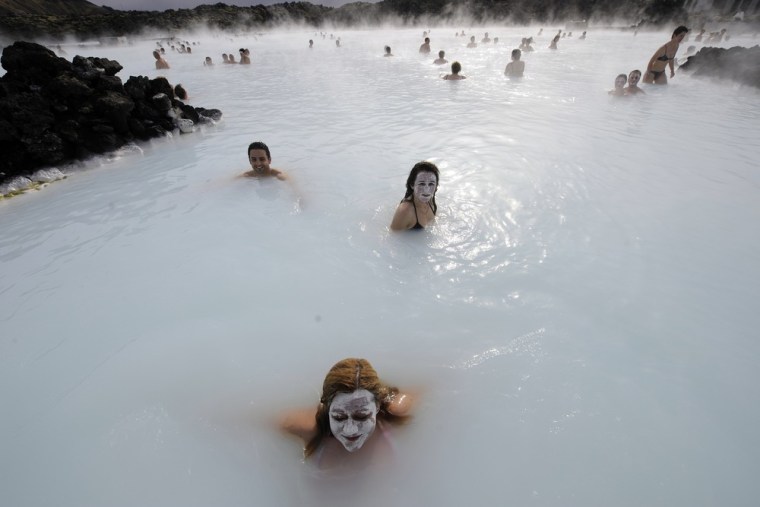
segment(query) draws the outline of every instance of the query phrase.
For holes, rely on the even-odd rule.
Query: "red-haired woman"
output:
[[[382,445],[392,447],[387,425],[403,423],[409,416],[412,400],[410,395],[401,393],[397,388],[383,384],[371,364],[365,359],[348,358],[338,362],[329,371],[324,380],[320,402],[316,410],[304,410],[286,415],[280,423],[283,430],[302,438],[305,443],[304,458],[314,457],[320,466],[327,461],[332,462],[349,457],[346,453],[354,453],[364,448],[363,454],[369,449]]]

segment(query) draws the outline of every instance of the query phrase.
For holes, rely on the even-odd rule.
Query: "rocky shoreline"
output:
[[[679,71],[687,71],[692,77],[703,78],[710,78],[733,81],[746,86],[760,88],[760,46],[757,45],[749,48],[741,47],[733,47],[728,49],[712,47],[703,47],[694,55],[690,56],[686,62],[679,67]]]
[[[31,187],[35,182],[29,175],[37,174],[37,180],[48,181],[58,174],[35,171],[88,158],[93,155],[111,152],[131,142],[166,136],[172,132],[190,133],[199,124],[213,124],[221,119],[222,111],[190,106],[177,99],[172,85],[163,77],[152,79],[142,76],[132,76],[124,83],[116,74],[123,68],[117,61],[101,58],[75,56],[71,62],[55,55],[52,51],[36,43],[18,41],[3,50],[1,62],[6,74],[0,78],[0,156],[0,183],[5,183],[5,194],[20,192],[24,186]]]

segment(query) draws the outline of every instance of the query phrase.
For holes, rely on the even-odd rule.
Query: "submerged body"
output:
[[[305,443],[304,456],[315,460],[319,468],[334,468],[369,461],[376,458],[375,453],[379,450],[387,451],[391,446],[388,424],[404,422],[409,415],[412,403],[411,396],[381,383],[370,363],[363,359],[348,358],[338,362],[330,370],[325,378],[319,404],[316,409],[303,409],[286,414],[280,421],[280,428],[286,432],[302,439]]]

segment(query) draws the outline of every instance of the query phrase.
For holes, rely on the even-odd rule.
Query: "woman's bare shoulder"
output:
[[[405,391],[396,394],[391,401],[388,407],[388,412],[395,416],[409,416],[413,408],[416,404],[419,398],[419,392]]]
[[[278,423],[280,429],[288,433],[301,437],[304,441],[308,441],[316,434],[317,428],[315,414],[316,410],[313,408],[305,408],[288,412],[281,417]]]

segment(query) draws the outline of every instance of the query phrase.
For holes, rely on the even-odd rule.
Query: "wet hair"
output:
[[[429,44],[430,40],[427,36],[424,40],[425,43],[428,44]]]
[[[443,50],[441,50],[438,52],[439,58],[443,58],[445,54],[445,51]]]
[[[384,48],[385,52],[389,54],[390,52],[391,54],[391,49],[389,45],[388,47],[387,44]]]
[[[267,159],[271,161],[271,156],[270,151],[267,145],[261,141],[257,141],[250,144],[247,151],[249,157],[250,157],[250,153],[251,151],[257,149],[266,151]]]
[[[672,35],[672,38],[674,38],[682,33],[686,33],[690,30],[685,26],[682,25],[677,27],[674,31]]]
[[[519,59],[521,55],[521,53],[520,49],[513,49],[511,53],[511,57]]]
[[[451,68],[453,74],[458,74],[461,70],[461,64],[457,61],[456,61],[452,63]]]
[[[185,89],[183,88],[181,84],[177,84],[174,88],[174,90],[175,96],[181,100],[186,100],[187,98],[187,93]]]
[[[320,402],[315,416],[317,432],[307,443],[304,450],[304,457],[308,458],[318,449],[324,439],[332,435],[330,428],[329,411],[331,403],[338,393],[351,393],[361,389],[369,391],[374,397],[379,409],[376,419],[400,424],[409,418],[397,416],[390,413],[388,409],[395,395],[400,391],[396,388],[388,386],[382,383],[373,367],[366,359],[354,358],[348,358],[340,361],[331,368],[324,379]]]
[[[436,179],[436,191],[440,178],[439,170],[435,164],[427,161],[421,161],[414,165],[407,179],[404,200],[411,200],[413,195],[415,181],[419,173],[424,172],[428,172],[434,174]],[[434,213],[437,211],[437,205],[435,201],[435,195],[432,196],[430,203]]]

